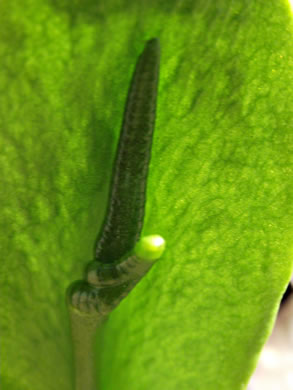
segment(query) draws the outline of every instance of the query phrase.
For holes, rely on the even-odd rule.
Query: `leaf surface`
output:
[[[135,62],[147,39],[156,36],[160,38],[162,52],[159,95],[156,126],[148,186],[144,234],[160,234],[167,240],[167,249],[161,260],[111,315],[102,332],[97,368],[101,390],[176,390],[231,390],[244,389],[262,346],[269,334],[281,299],[292,270],[292,169],[293,165],[292,100],[292,14],[287,1],[275,0],[264,5],[262,1],[139,1],[70,1],[19,0],[0,4],[0,118],[2,151],[0,161],[2,183],[0,192],[1,214],[0,312],[1,378],[2,389],[72,390],[72,354],[68,319],[65,304],[65,289],[70,282],[81,277],[83,268],[93,258],[93,246],[105,211],[108,186],[128,87]]]

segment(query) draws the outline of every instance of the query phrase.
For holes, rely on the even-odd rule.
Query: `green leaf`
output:
[[[69,323],[65,302],[65,290],[69,283],[81,277],[84,266],[93,258],[93,247],[105,210],[112,162],[119,133],[128,86],[135,62],[147,39],[156,36],[160,39],[162,53],[157,122],[148,185],[144,234],[161,234],[166,240],[166,252],[151,271],[111,315],[103,330],[97,350],[97,368],[101,390],[155,390],[166,389],[235,390],[244,388],[255,365],[257,357],[271,329],[281,297],[292,272],[292,170],[293,166],[292,103],[292,14],[287,0],[274,0],[265,4],[261,0],[175,1],[93,1],[18,0],[0,3],[0,59],[1,191],[0,336],[2,389],[72,390],[72,354]]]

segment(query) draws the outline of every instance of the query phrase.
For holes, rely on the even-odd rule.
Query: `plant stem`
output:
[[[103,322],[106,316],[102,316],[98,313],[83,313],[70,306],[69,312],[70,312],[71,325],[72,337],[74,352],[75,378],[75,390],[97,390],[95,379],[94,338],[98,328]]]
[[[135,247],[132,254],[119,263],[110,266],[94,261],[89,264],[86,270],[86,280],[79,280],[72,283],[67,290],[67,303],[69,308],[74,352],[75,376],[75,390],[97,390],[95,383],[94,337],[97,330],[108,316],[130,292],[140,280],[144,277],[154,264],[163,254],[165,247],[165,241],[161,236],[155,235],[151,235],[142,238]]]

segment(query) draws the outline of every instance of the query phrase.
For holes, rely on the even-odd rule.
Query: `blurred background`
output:
[[[258,365],[251,379],[247,390],[293,390],[293,297],[292,278],[291,282],[288,286],[282,300],[276,322],[272,333],[264,347],[259,360]]]

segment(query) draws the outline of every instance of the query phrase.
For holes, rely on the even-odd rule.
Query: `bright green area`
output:
[[[156,260],[160,258],[164,252],[166,247],[166,244],[164,238],[158,235],[149,235],[141,238],[139,242],[135,245],[134,251],[135,255],[142,259],[149,260]]]
[[[292,227],[293,207],[292,178],[293,159],[292,104],[293,76],[292,15],[286,0],[273,0],[269,2],[241,0],[196,1],[114,0],[17,0],[0,2],[0,129],[1,211],[0,314],[1,390],[72,390],[72,356],[69,326],[65,304],[65,289],[70,282],[81,277],[84,265],[92,259],[94,242],[103,216],[112,162],[121,123],[125,99],[135,62],[147,39],[160,37],[162,56],[157,120],[149,179],[144,234],[161,234],[168,243],[164,255],[121,305],[113,313],[104,328],[99,357],[100,390],[237,390],[244,389],[258,354],[268,334],[292,269]]]

